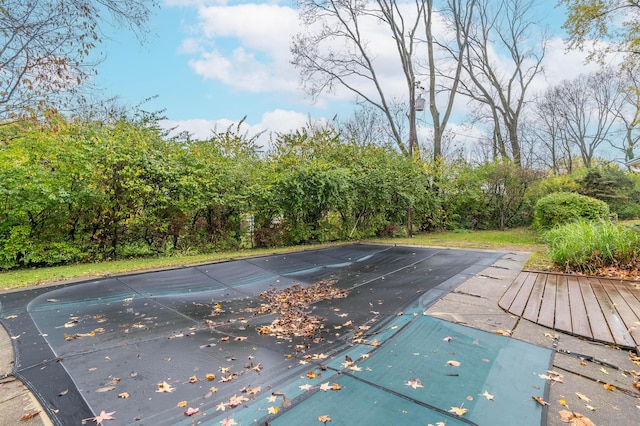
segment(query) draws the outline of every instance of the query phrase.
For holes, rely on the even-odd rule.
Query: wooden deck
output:
[[[594,277],[522,271],[498,302],[500,307],[513,314],[552,329],[638,351],[640,347],[640,282]]]

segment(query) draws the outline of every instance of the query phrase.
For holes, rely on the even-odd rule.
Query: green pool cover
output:
[[[258,399],[243,410],[218,417],[208,424],[235,424],[306,425],[326,423],[332,425],[490,425],[511,424],[515,418],[522,425],[546,424],[546,410],[533,397],[545,398],[546,381],[538,375],[546,374],[551,363],[552,351],[508,337],[471,328],[424,315],[419,306],[415,306],[372,332],[375,337],[338,355],[300,366],[297,378],[278,388],[279,392]]]

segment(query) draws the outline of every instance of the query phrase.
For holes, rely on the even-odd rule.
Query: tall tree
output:
[[[417,2],[412,18],[406,22],[398,3],[383,1],[317,1],[305,0],[298,2],[300,17],[308,30],[295,36],[291,49],[293,57],[292,62],[300,69],[302,84],[309,95],[316,97],[326,91],[331,91],[340,86],[354,93],[360,100],[377,108],[385,115],[395,142],[401,151],[407,155],[412,152],[416,142],[415,117],[415,102],[416,84],[414,68],[414,57],[417,31],[423,6],[422,2]],[[392,41],[397,53],[396,67],[401,67],[404,76],[409,102],[410,137],[408,142],[404,139],[392,110],[393,95],[384,84],[383,69],[389,66],[375,59],[380,53],[371,42],[372,34],[366,32],[377,22],[383,22],[388,32],[388,41]]]
[[[547,110],[547,114],[552,114],[560,120],[559,125],[565,130],[559,136],[565,139],[565,143],[578,148],[584,166],[591,167],[598,148],[604,143],[610,141],[613,129],[619,122],[619,112],[625,99],[620,80],[616,78],[615,73],[611,71],[603,73],[584,75],[570,81],[564,81],[549,90],[545,96],[555,107]]]
[[[640,69],[640,0],[560,0],[567,8],[568,14],[563,27],[569,33],[569,47],[589,51],[589,59],[603,63],[609,53],[621,53],[624,58],[621,64],[622,69],[637,73]],[[605,43],[592,43],[596,40]]]
[[[5,121],[53,106],[65,108],[83,84],[95,74],[96,57],[95,50],[106,33],[106,27],[113,25],[130,29],[142,39],[148,32],[147,24],[153,10],[159,0],[1,0],[0,5],[0,120]]]
[[[533,0],[478,0],[473,26],[468,34],[467,53],[464,62],[467,77],[461,86],[461,92],[486,108],[482,113],[491,119],[493,127],[493,139],[496,153],[501,157],[513,159],[517,164],[521,164],[521,148],[518,134],[520,118],[524,107],[528,89],[536,76],[542,72],[542,63],[546,50],[547,38],[543,31],[540,35],[540,26],[533,16]]]
[[[441,9],[438,17],[442,19],[449,31],[445,36],[437,37],[434,33],[434,19],[436,19],[433,1],[429,0],[423,10],[423,24],[425,31],[425,42],[427,50],[427,79],[429,108],[433,130],[433,150],[434,162],[442,156],[442,144],[447,125],[452,113],[454,102],[464,67],[463,59],[467,49],[468,37],[473,20],[473,11],[477,0],[448,0],[446,6]],[[444,64],[439,64],[436,59],[443,52],[447,58]],[[442,101],[444,111],[440,106]]]
[[[417,152],[416,98],[423,82],[428,92],[429,111],[434,132],[434,158],[440,158],[442,150],[442,138],[451,115],[457,86],[462,72],[461,59],[465,51],[466,40],[475,1],[451,0],[443,1],[440,8],[436,8],[434,0],[420,0],[400,2],[379,0],[375,1],[298,1],[301,18],[309,29],[297,35],[292,45],[293,63],[300,69],[303,85],[310,95],[315,96],[340,86],[354,93],[360,101],[379,110],[385,117],[394,141],[404,154],[411,155]],[[408,101],[408,110],[403,117],[395,114],[393,97],[398,95],[397,88],[386,83],[390,67],[403,71],[405,96]],[[385,30],[387,46],[395,50],[391,63],[387,54],[384,60],[380,59],[381,52],[380,36],[372,33],[373,28],[377,31]],[[408,142],[402,131],[404,121],[408,121]]]

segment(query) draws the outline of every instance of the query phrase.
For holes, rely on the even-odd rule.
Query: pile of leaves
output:
[[[282,338],[293,336],[311,338],[315,337],[317,332],[323,327],[322,322],[326,319],[312,314],[308,309],[309,305],[319,301],[346,297],[349,291],[342,289],[337,289],[333,286],[337,280],[323,280],[306,287],[298,284],[282,289],[271,289],[259,294],[259,297],[266,300],[254,312],[258,314],[276,313],[280,315],[269,325],[258,328],[259,334],[266,334]]]

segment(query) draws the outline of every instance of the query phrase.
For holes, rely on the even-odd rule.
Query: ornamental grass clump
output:
[[[593,273],[603,268],[612,267],[623,269],[637,268],[640,251],[638,244],[640,240],[639,233],[628,227],[608,221],[593,221],[579,220],[579,221],[556,227],[546,233],[546,237],[550,248],[550,257],[555,264],[566,272],[574,272]]]

